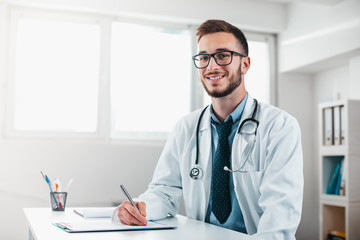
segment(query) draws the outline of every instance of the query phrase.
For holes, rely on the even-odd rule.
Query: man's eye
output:
[[[208,61],[209,57],[207,56],[200,56],[200,61]]]
[[[224,59],[229,57],[230,55],[226,53],[219,53],[221,54],[217,54],[217,58],[220,59]]]

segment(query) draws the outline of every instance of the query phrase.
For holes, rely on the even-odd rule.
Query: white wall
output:
[[[325,71],[319,72],[314,75],[314,90],[316,98],[314,102],[324,102],[337,100],[341,99],[345,99],[349,97],[350,76],[349,72],[350,68],[347,64],[347,66],[343,66]]]
[[[269,2],[265,2],[246,0],[226,0],[225,4],[221,4],[216,0],[199,0],[195,1],[189,0],[175,0],[171,1],[161,0],[133,0],[129,1],[123,0],[90,0],[86,1],[82,0],[65,0],[59,1],[37,0],[27,1],[29,0],[0,0],[14,5],[21,5],[68,10],[76,10],[90,12],[117,14],[122,17],[157,19],[161,21],[180,22],[194,24],[198,24],[207,19],[214,18],[223,19],[238,25],[245,29],[266,31],[267,32],[278,32],[285,28],[285,6]]]
[[[303,156],[304,160],[303,164],[304,174],[304,189],[303,208],[302,219],[298,230],[296,236],[297,239],[316,239],[318,228],[318,209],[317,180],[317,164],[314,164],[313,149],[313,145],[317,143],[316,138],[314,138],[314,130],[313,117],[315,113],[312,105],[314,100],[313,79],[312,75],[308,74],[294,73],[280,74],[278,85],[279,91],[278,102],[279,107],[293,115],[298,121],[301,129],[302,137]]]
[[[304,160],[304,172],[305,182],[303,212],[302,220],[297,233],[297,239],[317,239],[319,235],[319,205],[318,200],[319,196],[318,175],[318,116],[317,109],[320,102],[351,98],[360,98],[360,57],[360,1],[354,0],[346,0],[334,5],[319,5],[297,1],[288,7],[287,25],[285,30],[281,32],[279,39],[279,69],[280,73],[279,84],[279,106],[292,112],[297,118],[302,129]]]
[[[346,64],[349,57],[359,55],[360,43],[360,1],[356,0],[345,0],[335,5],[321,5],[297,2],[289,6],[287,24],[286,30],[281,33],[280,48],[280,62],[279,66],[281,72],[298,71],[312,71],[313,73],[340,64]]]
[[[0,231],[1,239],[23,239],[26,235],[25,220],[21,210],[24,207],[49,207],[49,191],[40,174],[40,169],[52,177],[58,177],[66,183],[73,176],[74,180],[68,196],[68,206],[109,206],[114,203],[118,203],[124,199],[119,187],[119,183],[124,183],[135,197],[145,190],[152,176],[152,171],[161,152],[162,146],[154,146],[147,144],[136,144],[132,145],[109,142],[69,141],[61,141],[1,140],[0,145],[0,153],[1,165],[0,169],[1,197],[0,210],[3,216],[12,216],[8,219],[4,217],[1,220]],[[20,224],[22,231],[16,230]]]

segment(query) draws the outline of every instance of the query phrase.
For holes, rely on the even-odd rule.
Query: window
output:
[[[250,69],[245,76],[245,85],[247,90],[253,97],[257,98],[260,102],[270,103],[270,58],[270,52],[269,42],[261,41],[255,41],[251,40],[248,42],[249,48],[249,54],[251,61]]]
[[[17,22],[15,59],[13,107],[14,130],[64,132],[95,132],[97,127],[97,109],[99,74],[100,36],[99,25],[40,19],[20,18]]]
[[[113,127],[115,133],[129,133],[133,136],[136,132],[141,133],[165,133],[169,132],[180,117],[190,112],[191,103],[190,101],[191,65],[191,42],[190,33],[188,29],[171,28],[148,26],[144,25],[114,22],[112,26],[111,63],[111,99]]]
[[[112,16],[85,14],[23,8],[12,8],[11,17],[9,104],[7,118],[7,132],[9,136],[41,136],[50,137],[94,136],[98,138],[165,138],[179,118],[209,102],[209,98],[204,91],[190,57],[195,51],[194,28],[184,25],[167,25],[156,23],[131,23],[118,20]],[[249,92],[260,101],[274,103],[271,98],[274,92],[273,76],[273,61],[269,59],[273,55],[274,41],[273,36],[258,34],[246,34],[250,47],[251,67],[246,77],[246,85]]]

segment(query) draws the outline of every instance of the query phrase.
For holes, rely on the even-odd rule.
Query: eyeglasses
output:
[[[211,54],[199,54],[192,57],[194,64],[196,68],[201,69],[206,68],[209,64],[211,57],[213,57],[216,63],[220,66],[225,66],[231,64],[233,57],[234,54],[238,55],[242,57],[246,57],[246,56],[240,53],[233,51],[221,51]]]

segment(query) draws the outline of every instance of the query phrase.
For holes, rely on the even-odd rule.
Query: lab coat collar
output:
[[[248,92],[247,95],[247,100],[243,111],[241,115],[240,124],[244,119],[249,118],[250,118],[253,111],[255,105],[254,103],[254,99]],[[200,133],[205,130],[209,130],[210,128],[210,111],[211,105],[209,105],[206,110],[201,120],[200,125],[199,131]]]
[[[240,121],[240,122],[239,126],[243,120],[251,117],[252,114],[255,106],[254,99],[248,92],[248,96],[245,107],[242,114]],[[256,114],[255,118],[258,119],[258,117]],[[257,111],[259,110],[258,108]]]
[[[210,128],[210,111],[211,105],[209,105],[206,110],[201,120],[200,125],[199,132],[201,135],[204,130],[209,130]]]
[[[246,136],[242,134],[236,134],[233,141],[232,150],[233,155],[232,156],[232,165],[233,169],[238,169],[240,168],[243,161],[245,161],[246,156],[249,151],[250,146],[253,139],[252,137]],[[245,107],[240,121],[238,127],[237,131],[238,131],[241,124],[245,119],[250,118],[252,114],[255,107],[254,98],[249,94],[248,93],[248,98]],[[256,115],[254,119],[258,119],[258,115]],[[235,187],[237,186],[236,182],[234,182]],[[259,111],[259,106],[258,109]]]

